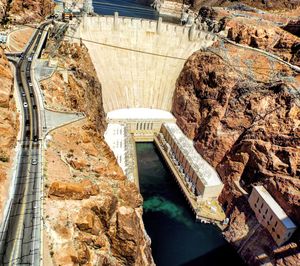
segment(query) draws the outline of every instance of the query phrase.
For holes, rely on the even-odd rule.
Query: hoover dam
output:
[[[299,180],[300,164],[299,98],[300,94],[300,35],[296,29],[300,19],[300,2],[284,0],[261,1],[240,0],[236,1],[149,0],[54,0],[18,1],[3,0],[0,59],[0,132],[0,210],[3,214],[0,230],[0,265],[149,265],[153,266],[222,265],[229,259],[232,266],[256,265],[298,265],[300,250]]]
[[[89,50],[91,58],[102,86],[104,109],[107,112],[118,109],[127,108],[150,108],[161,109],[167,111],[171,111],[172,99],[176,82],[185,62],[190,55],[197,50],[206,48],[212,45],[217,39],[215,35],[209,32],[196,30],[194,26],[189,27],[172,24],[164,23],[160,20],[155,21],[144,19],[120,17],[116,13],[115,16],[84,17],[74,36],[80,38]]]

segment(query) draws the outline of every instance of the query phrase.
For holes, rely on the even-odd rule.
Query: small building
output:
[[[175,123],[164,123],[161,128],[160,133],[158,136],[161,142],[164,143],[168,155],[179,169],[190,189],[199,199],[217,199],[223,188],[223,184],[219,177],[219,176],[215,169],[198,153],[193,144],[193,141],[189,140]]]
[[[252,209],[255,213],[256,217],[260,224],[266,228],[270,233],[272,237],[277,244],[279,246],[286,242],[293,234],[297,227],[280,206],[263,186],[254,186],[252,190],[251,194],[248,200],[250,205]]]
[[[64,12],[62,14],[62,20],[65,21],[69,21],[73,19],[73,14],[71,10],[69,9],[64,9]]]

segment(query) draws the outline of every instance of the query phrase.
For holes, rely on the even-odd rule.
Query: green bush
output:
[[[3,152],[1,153],[0,154],[0,161],[5,162],[9,162],[9,156]]]

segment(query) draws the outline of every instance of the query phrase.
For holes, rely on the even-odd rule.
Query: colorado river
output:
[[[139,173],[140,190],[144,200],[144,211],[143,218],[146,230],[152,241],[152,251],[155,262],[158,266],[197,265],[209,266],[220,265],[244,265],[241,260],[235,252],[223,238],[221,233],[218,228],[212,225],[199,223],[195,222],[195,218],[176,183],[168,169],[162,161],[153,143],[137,143],[137,154]]]

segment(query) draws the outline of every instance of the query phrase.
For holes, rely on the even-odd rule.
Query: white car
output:
[[[28,83],[31,88],[33,86],[31,82]]]
[[[26,102],[23,103],[24,108],[27,108],[28,107],[28,103]]]
[[[33,165],[37,165],[38,161],[38,160],[34,158],[33,160],[32,158],[31,164]]]
[[[21,94],[24,98],[26,95],[24,91],[22,91]]]
[[[32,56],[29,56],[28,59],[29,62],[33,61],[32,60]]]

